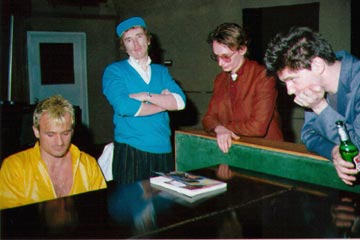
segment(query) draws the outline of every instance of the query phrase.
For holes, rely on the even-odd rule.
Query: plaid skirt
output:
[[[113,170],[113,180],[118,183],[125,184],[132,183],[140,180],[144,180],[157,175],[153,172],[165,172],[173,171],[175,167],[174,161],[172,153],[158,154],[151,153],[142,151],[133,147],[132,147],[127,144],[114,142],[114,150],[112,172]]]

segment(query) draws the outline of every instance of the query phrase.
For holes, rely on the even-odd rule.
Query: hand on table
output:
[[[233,173],[231,169],[230,169],[228,165],[224,164],[220,164],[217,169],[216,174],[218,178],[223,180],[227,180],[233,177]]]
[[[233,132],[226,128],[226,127],[219,125],[214,130],[215,134],[216,132],[217,143],[220,149],[225,153],[227,153],[229,150],[232,144],[232,139],[233,139],[237,140],[241,138]]]

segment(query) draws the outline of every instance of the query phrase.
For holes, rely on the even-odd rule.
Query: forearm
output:
[[[229,129],[239,135],[254,137],[265,137],[266,134],[270,124],[270,119],[268,122],[262,121],[257,121],[253,119],[249,119],[248,121],[240,121],[236,122],[234,121],[230,123],[225,125],[225,127]]]
[[[268,132],[270,124],[274,118],[276,105],[276,93],[272,92],[267,93],[263,92],[260,96],[255,98],[246,105],[240,110],[233,112],[233,120],[226,123],[225,126],[229,129],[240,135],[246,136],[257,137],[265,137]],[[242,105],[238,105],[238,109],[240,109]]]
[[[270,98],[266,104],[260,102],[256,103],[252,109],[248,109],[249,116],[244,118],[245,117],[241,117],[247,113],[243,112],[237,112],[233,113],[234,117],[233,121],[228,122],[224,126],[236,133],[240,135],[246,136],[257,137],[265,137],[268,131],[271,122],[274,116],[275,107]]]
[[[147,103],[143,102],[140,107],[138,112],[137,112],[136,116],[146,116],[155,114],[161,112],[165,111],[167,110],[156,105],[149,103]]]
[[[302,141],[306,146],[309,151],[314,152],[326,158],[331,159],[331,151],[335,145],[339,143],[339,139],[334,119],[341,119],[337,112],[332,109],[328,107],[319,115],[316,114],[310,111],[305,111],[305,121],[303,127],[301,131],[301,137]]]
[[[148,92],[143,92],[131,94],[129,96],[130,98],[135,99],[142,102],[149,103],[150,103],[159,107],[162,109],[170,111],[177,110],[179,110],[179,106],[177,101],[173,94],[167,91],[167,93],[157,94],[152,93]],[[181,107],[182,109],[184,106],[184,102]]]
[[[151,104],[159,106],[159,107],[170,111],[177,110],[178,110],[178,107],[177,102],[175,98],[172,94],[154,94],[150,93],[149,95],[148,93],[148,98],[146,101],[151,103]]]
[[[217,120],[217,118],[216,117],[210,114],[206,114],[203,118],[202,120],[202,124],[205,131],[212,134],[215,134],[214,129],[218,126],[222,124]]]

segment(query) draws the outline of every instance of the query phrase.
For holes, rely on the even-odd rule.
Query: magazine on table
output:
[[[173,191],[175,195],[179,196],[184,195],[186,200],[190,202],[199,200],[199,199],[219,194],[227,190],[227,183],[217,180],[185,172],[178,171],[174,171],[166,174],[157,172],[160,176],[150,178],[150,182],[153,187],[162,190],[168,190]]]
[[[163,198],[169,199],[182,205],[188,206],[189,207],[193,207],[198,205],[213,198],[214,197],[223,193],[227,190],[226,188],[220,189],[210,192],[198,195],[194,197],[190,197],[178,192],[158,186],[153,186],[153,188],[157,189],[162,191],[157,195]]]

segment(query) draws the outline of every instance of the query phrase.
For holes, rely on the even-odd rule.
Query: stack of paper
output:
[[[191,174],[184,172],[171,172],[167,174],[158,173],[162,176],[154,177],[150,178],[150,182],[153,187],[163,190],[168,190],[172,191],[176,195],[181,197],[181,195],[185,196],[187,201],[191,202],[199,200],[199,199],[211,196],[216,195],[225,191],[227,187],[227,183],[222,181],[216,180],[201,176]]]

